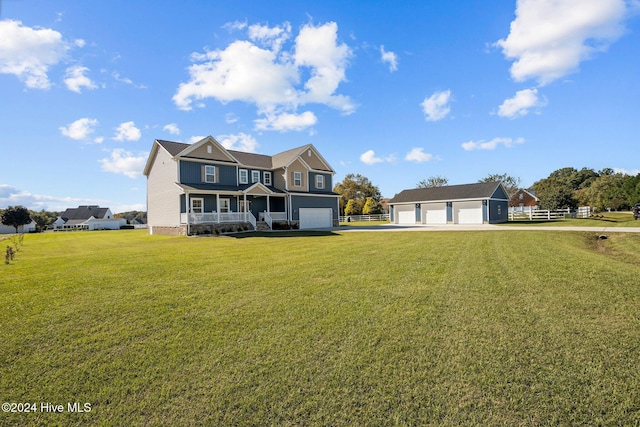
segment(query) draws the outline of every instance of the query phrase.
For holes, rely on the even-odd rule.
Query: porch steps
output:
[[[267,231],[271,230],[267,223],[263,221],[257,221],[256,223],[257,229],[256,227],[256,231]]]

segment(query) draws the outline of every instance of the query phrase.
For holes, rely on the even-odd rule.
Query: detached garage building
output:
[[[403,224],[407,225],[424,224],[428,225],[500,223],[508,221],[508,205],[509,199],[503,185],[499,182],[480,183],[427,188],[407,189],[397,194],[388,202],[390,209],[390,220],[392,224]]]

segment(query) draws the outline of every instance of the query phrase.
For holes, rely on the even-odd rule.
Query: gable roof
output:
[[[293,162],[296,158],[301,157],[304,152],[311,149],[318,157],[325,166],[322,170],[329,172],[336,173],[318,152],[312,144],[307,145],[288,150],[271,156],[234,150],[230,150],[222,149],[225,151],[242,166],[271,170],[287,166]],[[187,157],[194,145],[199,144],[210,138],[215,141],[212,137],[208,137],[194,144],[188,144],[177,142],[162,140],[156,140],[144,170],[146,176],[151,166],[151,160],[158,146],[162,147],[173,157]]]
[[[395,195],[388,203],[403,203],[437,201],[465,200],[474,199],[488,199],[495,195],[496,192],[504,194],[497,194],[496,198],[507,200],[506,193],[502,187],[502,192],[497,191],[503,185],[499,182],[487,182],[485,183],[478,183],[427,188],[407,189]]]
[[[64,221],[86,220],[92,217],[97,218],[103,218],[106,214],[109,208],[101,208],[95,204],[91,206],[80,206],[77,208],[69,208],[64,211],[60,216]]]

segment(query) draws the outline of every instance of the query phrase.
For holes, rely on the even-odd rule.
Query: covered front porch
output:
[[[180,221],[182,225],[186,225],[189,235],[191,226],[202,225],[226,225],[241,229],[246,225],[252,229],[273,229],[273,222],[287,222],[288,218],[286,198],[286,193],[277,193],[262,184],[257,183],[243,190],[233,191],[198,190],[185,192],[181,197],[181,208]],[[219,230],[220,227],[209,227],[208,230]]]

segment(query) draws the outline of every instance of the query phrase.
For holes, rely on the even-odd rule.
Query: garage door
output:
[[[429,204],[422,204],[422,216],[423,214],[422,222],[431,225],[438,225],[447,224],[446,203],[431,203]]]
[[[416,222],[415,209],[413,205],[407,206],[399,205],[401,206],[396,206],[395,211],[396,220],[394,221],[398,224],[408,224],[415,225]]]
[[[300,224],[300,229],[326,228],[330,228],[333,226],[332,215],[332,208],[300,208],[299,212]]]
[[[481,200],[476,202],[462,202],[454,203],[455,221],[458,224],[483,224],[482,211],[482,204]]]

